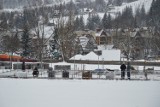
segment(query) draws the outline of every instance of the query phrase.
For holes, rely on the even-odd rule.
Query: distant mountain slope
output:
[[[3,0],[3,6],[4,10],[7,9],[23,9],[24,6],[28,7],[29,6],[40,5],[38,6],[45,5],[53,5],[62,3],[66,3],[65,4],[71,1],[71,0],[36,0],[38,1],[32,0]],[[114,5],[113,3],[114,8],[113,6],[114,10],[113,8],[110,12],[115,12],[119,11],[122,12],[126,6],[131,6],[133,8],[133,12],[135,12],[135,9],[139,7],[140,8],[141,8],[143,4],[144,4],[146,12],[148,12],[150,8],[151,4],[153,0],[137,0],[137,1],[129,3],[123,3],[122,6],[114,6]],[[75,3],[79,3],[92,2],[96,0],[72,0]],[[108,0],[104,0],[106,3],[107,5],[108,1]],[[113,1],[115,0],[111,0]]]
[[[148,12],[151,6],[151,4],[153,0],[137,0],[137,1],[129,3],[123,3],[123,5],[121,6],[115,6],[114,9],[113,9],[109,12],[114,13],[121,12],[127,7],[132,7],[133,13],[135,13],[135,10],[138,8],[140,8],[144,5],[146,12]]]
[[[2,5],[3,3],[3,8],[6,9],[8,9],[21,8],[25,7],[39,5],[37,6],[46,5],[48,4],[53,5],[63,3],[67,3],[71,1],[71,0],[0,0],[2,3],[3,1]],[[74,3],[79,3],[92,2],[96,0],[72,0]],[[107,3],[109,1],[107,0],[103,0]]]
[[[123,5],[121,6],[114,6],[112,10],[111,10],[108,12],[112,15],[110,16],[114,18],[116,15],[116,13],[121,12],[127,7],[130,7],[131,6],[133,10],[134,15],[137,8],[140,8],[144,5],[146,12],[148,12],[151,6],[153,0],[137,0],[137,1],[129,3],[123,3]],[[86,15],[83,15],[85,24],[87,24],[87,18],[89,17],[87,13]],[[99,17],[102,19],[104,14],[105,13],[98,13]]]

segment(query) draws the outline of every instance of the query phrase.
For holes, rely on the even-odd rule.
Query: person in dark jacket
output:
[[[22,65],[22,71],[25,72],[25,62],[23,60]]]
[[[130,70],[131,68],[129,63],[128,61],[127,68],[127,77],[129,81],[130,79]]]
[[[125,78],[125,74],[126,66],[124,63],[120,66],[121,72],[121,79],[124,79]]]
[[[38,77],[39,73],[38,69],[36,68],[38,67],[35,67],[32,74],[33,74],[33,77]]]

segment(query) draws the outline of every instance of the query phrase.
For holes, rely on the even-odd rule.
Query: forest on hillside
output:
[[[107,10],[105,10],[107,6],[108,5],[104,3],[103,4],[104,0],[96,0],[96,1],[89,4],[78,3],[72,2],[72,1],[65,4],[63,4],[52,6],[44,6],[31,9],[27,8],[24,8],[24,10],[19,12],[15,11],[9,12],[1,12],[0,16],[1,24],[0,22],[1,29],[6,29],[11,28],[9,29],[16,28],[22,28],[23,24],[27,22],[31,28],[36,27],[39,20],[39,16],[40,18],[42,16],[45,21],[43,22],[46,24],[48,23],[49,19],[57,17],[58,14],[64,16],[74,15],[75,18],[73,19],[76,30],[88,29],[93,30],[97,28],[97,27],[102,28],[108,29],[115,28],[126,28],[128,27],[133,28],[150,26],[154,26],[159,27],[159,5],[159,0],[154,0],[151,7],[149,12],[146,12],[143,5],[141,8],[137,8],[134,16],[133,12],[132,7],[126,7],[123,11],[123,12],[116,13],[116,17],[114,19],[112,18],[110,13],[107,13]],[[94,10],[96,13],[101,12],[105,13],[102,20],[98,14],[93,14],[92,17],[88,17],[87,22],[87,24],[84,23],[84,19],[82,14],[81,17],[76,17],[76,15],[80,15],[82,10],[85,8],[90,8],[89,6],[93,4],[93,5],[97,4],[94,6]],[[11,0],[5,0],[6,2],[8,1],[9,2]],[[8,3],[13,5],[15,3]],[[127,0],[128,1],[134,1],[132,0]],[[20,1],[24,3],[23,0]],[[110,1],[114,2],[114,0]],[[126,0],[122,0],[122,1],[126,1]]]
[[[65,2],[65,3],[68,1],[62,0],[0,0],[1,2],[2,5],[3,3],[3,8],[13,8],[11,9],[16,8],[20,8],[32,6],[38,6],[50,4],[53,4]],[[98,2],[98,4],[102,4],[103,2],[103,5],[106,4],[110,5],[108,4],[110,4],[118,6],[122,5],[122,3],[127,3],[132,2],[137,0],[70,0],[81,5],[86,4],[90,4],[91,2],[91,5],[95,3],[94,2],[97,4]]]
[[[131,7],[126,7],[121,14],[119,11],[113,19],[110,13],[100,7],[107,7],[107,4],[103,4],[104,0],[98,1],[100,0],[96,0],[89,4],[77,3],[72,1],[67,3],[59,4],[52,6],[36,6],[33,8],[24,8],[23,11],[1,11],[0,16],[0,34],[1,44],[0,51],[5,52],[9,52],[13,53],[19,51],[22,56],[26,56],[31,57],[31,52],[35,54],[36,53],[36,57],[41,60],[45,56],[41,56],[44,50],[45,38],[45,32],[44,28],[47,26],[53,26],[53,32],[51,36],[53,35],[53,42],[51,47],[52,52],[57,48],[62,51],[65,52],[64,55],[69,56],[76,54],[75,50],[80,45],[77,45],[75,40],[76,36],[73,32],[78,31],[82,31],[86,29],[91,30],[96,30],[97,28],[106,29],[130,29],[146,27],[151,28],[152,35],[159,35],[160,30],[160,1],[158,0],[153,0],[149,12],[145,12],[144,6],[137,8],[134,15]],[[86,24],[83,15],[80,15],[84,8],[90,9],[89,5],[90,6],[94,6],[94,11],[88,18]],[[37,36],[38,40],[36,43],[37,47],[34,47],[37,49],[30,49],[33,44],[30,44],[31,39],[30,36]],[[157,36],[155,41],[157,53],[160,50],[159,45],[159,36]],[[103,11],[104,15],[102,19],[101,19],[98,13]],[[21,33],[21,39],[20,41],[17,34]],[[64,21],[63,17],[67,17],[68,19]],[[58,47],[54,44],[59,44]],[[32,33],[34,30],[34,34]],[[49,51],[44,51],[47,52]]]

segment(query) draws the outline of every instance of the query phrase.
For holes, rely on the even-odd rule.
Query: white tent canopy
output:
[[[69,59],[72,60],[81,60],[83,56],[84,55],[78,54]]]
[[[93,52],[91,52],[86,55],[83,55],[79,54],[74,56],[69,60],[86,60],[99,61],[97,60],[102,61],[102,60],[107,61],[120,61],[120,57],[121,53],[120,50],[102,50],[102,54],[103,55],[99,56]]]
[[[91,52],[86,55],[81,55],[79,54],[74,56],[69,60],[102,60],[102,58],[103,57],[99,56],[93,52]]]
[[[99,56],[93,52],[91,52],[89,53],[83,57],[83,60],[102,60],[102,58],[103,57]]]

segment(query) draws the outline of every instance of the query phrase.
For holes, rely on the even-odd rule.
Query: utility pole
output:
[[[73,72],[74,76],[73,74],[73,80],[75,77],[75,54],[76,56],[75,51],[75,45],[74,48],[74,74]]]
[[[98,70],[99,68],[99,54],[98,56]]]
[[[130,66],[131,68],[130,61],[130,37],[131,31],[129,27],[127,33],[128,31],[127,35],[128,41],[128,46],[127,47],[128,49],[127,52],[128,50],[127,54],[128,52],[127,59],[127,77],[130,81]]]

